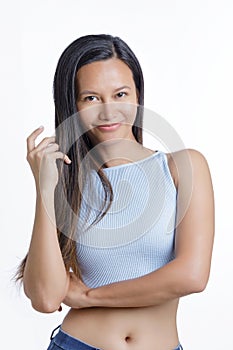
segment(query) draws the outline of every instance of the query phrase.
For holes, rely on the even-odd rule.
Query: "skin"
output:
[[[118,59],[109,59],[109,60],[97,62],[83,66],[77,73],[77,88],[78,92],[77,101],[77,108],[79,112],[79,118],[85,130],[89,130],[89,136],[101,156],[105,166],[112,166],[123,163],[140,159],[150,155],[153,151],[147,149],[137,142],[132,132],[132,126],[135,120],[138,102],[138,93],[136,89],[131,70],[125,63]],[[122,123],[117,130],[112,131],[100,130],[97,126],[113,124],[118,122]]]
[[[95,347],[107,350],[124,350],[130,348],[134,350],[163,350],[174,349],[179,342],[176,324],[176,316],[179,298],[186,295],[203,291],[207,284],[209,276],[214,233],[214,202],[212,185],[208,165],[203,155],[196,150],[183,150],[167,155],[169,168],[177,191],[177,225],[175,243],[175,259],[158,270],[141,277],[96,288],[89,288],[72,274],[65,271],[57,239],[54,217],[53,194],[57,179],[55,160],[60,157],[68,164],[70,160],[60,152],[52,139],[45,139],[35,148],[35,139],[43,130],[37,130],[28,137],[28,159],[36,182],[37,200],[35,219],[29,255],[24,274],[24,287],[26,295],[30,298],[34,308],[42,312],[53,312],[59,309],[61,302],[71,307],[62,324],[62,329],[71,335]],[[77,106],[80,113],[80,121],[89,133],[91,140],[97,147],[104,164],[108,167],[139,160],[149,156],[154,152],[137,143],[132,132],[132,126],[135,116],[138,96],[130,69],[118,59],[109,60],[92,63],[81,68],[77,75],[77,85],[78,89]],[[98,125],[115,123],[121,121],[121,126],[114,131],[99,130]],[[39,171],[42,167],[42,182],[39,187]],[[192,169],[192,180],[191,187],[189,173]],[[41,193],[47,193],[43,202]],[[52,173],[52,177],[45,175]],[[189,161],[187,166],[187,156]]]

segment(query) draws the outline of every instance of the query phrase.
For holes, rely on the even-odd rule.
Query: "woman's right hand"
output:
[[[35,141],[37,137],[41,134],[45,127],[39,127],[30,134],[27,139],[27,160],[29,163],[36,183],[36,187],[39,191],[44,190],[42,191],[54,190],[58,182],[58,171],[56,161],[56,159],[63,159],[65,163],[70,164],[71,162],[67,155],[59,151],[59,145],[55,143],[55,137],[46,137],[35,147]]]

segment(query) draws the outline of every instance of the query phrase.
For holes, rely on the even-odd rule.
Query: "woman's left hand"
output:
[[[92,306],[88,302],[87,292],[90,290],[73,272],[70,272],[70,279],[68,291],[63,301],[64,304],[71,307],[72,308],[80,309],[81,308],[86,308]]]

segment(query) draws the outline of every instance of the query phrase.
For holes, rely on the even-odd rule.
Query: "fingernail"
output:
[[[70,164],[71,162],[71,160],[67,157],[69,156],[65,156],[65,159],[66,163]]]
[[[38,129],[43,129],[44,127],[42,124],[41,127],[40,125]]]

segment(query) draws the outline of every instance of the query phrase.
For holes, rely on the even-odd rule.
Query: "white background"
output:
[[[34,215],[35,194],[33,178],[26,160],[26,136],[41,124],[45,126],[44,135],[53,134],[54,114],[52,95],[52,81],[57,60],[66,46],[79,36],[94,33],[107,33],[119,36],[126,41],[136,54],[143,68],[145,79],[145,105],[159,114],[175,127],[187,147],[198,149],[206,156],[212,173],[216,202],[216,232],[211,275],[207,289],[202,293],[182,298],[178,315],[179,335],[184,348],[188,350],[203,349],[232,349],[233,300],[232,227],[232,174],[231,170],[232,128],[230,124],[233,113],[233,2],[225,0],[218,1],[199,0],[111,1],[104,0],[94,1],[65,0],[7,1],[1,9],[1,62],[0,66],[1,86],[1,211],[1,297],[0,301],[2,348],[7,349],[41,350],[48,347],[50,331],[61,323],[65,313],[41,314],[32,309],[29,301],[15,286],[11,279],[17,265],[26,253],[30,239]]]

